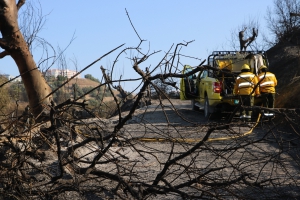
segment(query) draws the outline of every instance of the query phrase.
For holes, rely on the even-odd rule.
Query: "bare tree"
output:
[[[247,47],[255,40],[258,34],[258,29],[252,28],[252,36],[246,39],[244,37],[244,32],[245,32],[247,28],[244,28],[244,30],[240,31],[239,34],[240,47],[240,51],[244,51],[242,50],[246,51]]]
[[[156,98],[154,99],[160,98],[164,99],[168,97],[169,95],[169,94],[173,88],[172,86],[164,83],[166,81],[164,80],[158,79],[154,81],[153,82],[150,87],[150,91],[151,91],[152,98]]]
[[[28,45],[24,38],[22,33],[18,25],[18,12],[20,8],[25,4],[25,0],[19,0],[16,4],[16,0],[1,0],[0,3],[1,14],[0,15],[0,29],[2,36],[0,40],[0,47],[5,50],[0,53],[1,59],[5,56],[11,56],[14,60],[18,68],[27,92],[28,97],[30,106],[32,112],[35,116],[39,116],[43,112],[45,105],[50,105],[51,96],[45,98],[51,91],[51,89],[38,69],[31,53]]]
[[[248,47],[252,49],[250,50],[260,50],[264,48],[264,41],[258,41],[258,30],[260,30],[260,27],[258,19],[254,18],[249,18],[248,21],[243,22],[243,23],[235,28],[236,29],[231,30],[231,35],[230,42],[233,49],[242,51],[246,51]]]
[[[268,41],[273,43],[274,44],[285,42],[292,42],[296,43],[299,39],[298,37],[300,29],[299,30],[300,24],[300,18],[295,16],[295,13],[300,13],[300,4],[299,0],[275,0],[274,3],[274,9],[268,8],[266,17],[269,29],[274,36],[274,41]]]

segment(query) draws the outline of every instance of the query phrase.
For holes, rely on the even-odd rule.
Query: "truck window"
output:
[[[186,78],[191,79],[195,79],[195,74],[191,75]],[[186,68],[185,74],[186,73],[187,73],[193,70],[192,68]]]
[[[207,76],[210,77],[214,77],[214,70],[209,69],[208,71],[207,69]]]
[[[208,70],[203,70],[203,72],[201,74],[200,79],[207,77],[208,72],[206,71]]]
[[[208,65],[213,66],[215,65],[213,65],[214,59],[210,57],[208,61]]]

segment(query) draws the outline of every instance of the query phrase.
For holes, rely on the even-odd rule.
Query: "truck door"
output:
[[[189,100],[197,97],[195,95],[196,74],[194,74],[187,77],[181,78],[180,81],[180,99],[183,100]],[[182,74],[186,74],[188,72],[192,71],[192,67],[188,65],[185,65],[183,70],[182,73]]]
[[[201,74],[200,75],[198,87],[198,91],[199,97],[198,101],[199,101],[201,105],[204,105],[205,97],[205,89],[206,85],[205,85],[207,81],[208,72],[207,70],[203,70]]]

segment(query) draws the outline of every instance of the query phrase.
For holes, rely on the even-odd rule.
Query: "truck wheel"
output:
[[[195,101],[193,98],[191,101],[191,106],[193,111],[198,111],[199,109],[200,108],[195,105]]]
[[[204,115],[207,120],[210,116],[209,107],[209,101],[207,96],[205,97],[204,110]]]

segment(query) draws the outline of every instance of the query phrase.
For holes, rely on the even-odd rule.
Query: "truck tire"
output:
[[[191,106],[193,111],[198,111],[199,109],[200,108],[195,105],[195,101],[193,98],[191,101]]]
[[[205,99],[204,108],[204,116],[207,120],[209,118],[211,113],[210,114],[209,107],[210,107],[208,98],[206,95]]]

